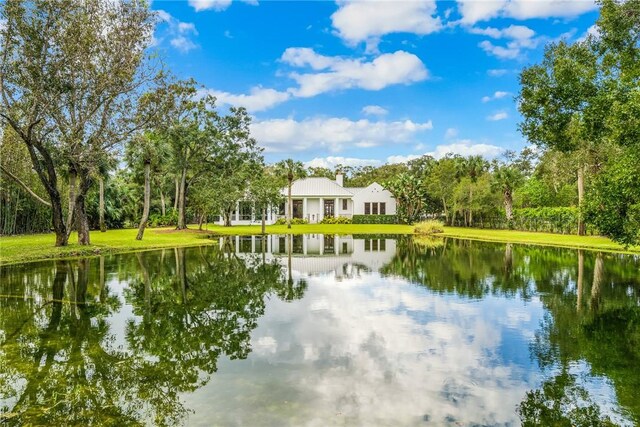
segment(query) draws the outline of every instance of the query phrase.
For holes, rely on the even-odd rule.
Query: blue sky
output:
[[[449,152],[497,157],[505,149],[520,149],[527,144],[517,130],[519,118],[514,98],[518,91],[518,71],[540,60],[545,43],[562,39],[575,41],[590,31],[598,15],[597,6],[590,0],[554,1],[530,0],[412,1],[361,1],[356,3],[340,1],[250,1],[208,0],[166,1],[154,0],[152,6],[161,17],[153,41],[172,71],[180,78],[192,77],[217,98],[221,111],[232,105],[245,106],[253,116],[252,133],[264,149],[268,163],[289,157],[317,166],[379,164],[402,161],[428,153],[437,157]]]

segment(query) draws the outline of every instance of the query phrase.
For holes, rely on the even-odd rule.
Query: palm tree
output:
[[[460,179],[465,176],[469,177],[470,181],[469,190],[469,226],[471,226],[473,222],[472,212],[473,194],[473,188],[479,177],[484,173],[488,166],[487,162],[481,155],[476,155],[474,156],[470,156],[466,158],[457,157],[456,168],[456,175],[458,179]]]
[[[523,177],[521,171],[510,165],[500,165],[495,168],[493,178],[492,186],[502,193],[505,210],[506,218],[509,224],[510,224],[513,219],[513,190],[522,183]]]
[[[276,173],[281,176],[286,176],[288,186],[287,219],[287,228],[291,228],[292,208],[292,182],[296,179],[306,176],[306,171],[302,162],[293,160],[289,158],[290,159],[283,160],[275,164]]]

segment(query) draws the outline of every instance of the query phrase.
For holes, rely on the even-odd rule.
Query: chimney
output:
[[[338,185],[342,187],[343,185],[343,174],[340,172],[339,171],[336,175],[336,179],[335,181]]]

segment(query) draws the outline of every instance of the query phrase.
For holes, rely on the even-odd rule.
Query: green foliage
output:
[[[579,209],[575,207],[542,207],[538,208],[529,208],[515,209],[513,222],[511,227],[519,230],[536,231],[557,232],[570,234],[577,232],[577,228],[579,213]]]
[[[444,232],[444,225],[441,221],[435,220],[426,220],[420,222],[415,225],[414,232],[421,235],[430,235]]]
[[[175,226],[177,223],[177,212],[171,209],[164,215],[157,213],[151,214],[149,218],[149,227],[160,227]]]
[[[352,219],[348,217],[341,216],[335,217],[327,216],[322,219],[320,223],[323,224],[350,224],[352,223]]]
[[[398,224],[398,217],[395,215],[353,215],[352,220],[352,224]]]
[[[635,245],[640,244],[640,154],[632,149],[626,149],[618,156],[611,159],[596,178],[588,202],[585,206],[585,218],[605,234],[626,245]]]
[[[301,225],[308,224],[308,220],[300,218],[294,218],[290,221],[292,225]],[[281,217],[276,220],[274,224],[277,225],[285,225],[287,224],[287,220],[285,217]]]

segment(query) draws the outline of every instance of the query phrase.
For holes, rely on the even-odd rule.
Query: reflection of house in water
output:
[[[360,271],[377,271],[391,261],[396,251],[396,240],[382,237],[370,238],[355,238],[350,235],[343,236],[335,235],[309,234],[301,235],[235,236],[220,239],[221,248],[225,242],[231,245],[231,249],[238,255],[260,254],[264,253],[267,260],[277,259],[283,266],[287,267],[289,254],[291,254],[291,269],[302,274],[314,275],[333,272],[339,277],[350,277],[356,275]]]

